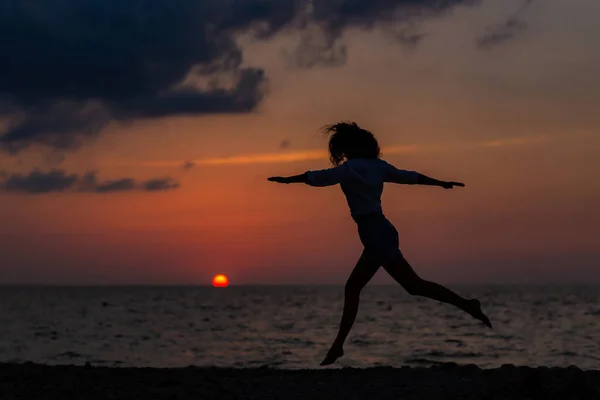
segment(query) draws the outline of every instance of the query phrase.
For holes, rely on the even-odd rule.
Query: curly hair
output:
[[[329,146],[330,160],[333,165],[338,165],[349,159],[356,158],[379,158],[381,154],[380,148],[378,142],[373,134],[369,131],[361,128],[354,122],[340,122],[322,128],[325,134],[329,136]]]

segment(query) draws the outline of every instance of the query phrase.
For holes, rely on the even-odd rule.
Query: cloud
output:
[[[496,47],[512,39],[526,30],[526,24],[518,19],[511,18],[502,24],[491,27],[487,29],[485,34],[480,37],[477,41],[477,46],[482,49],[488,50]]]
[[[79,176],[75,174],[68,174],[61,170],[53,170],[47,173],[35,170],[27,175],[21,175],[17,174],[9,175],[6,179],[0,186],[4,191],[11,192],[38,193],[61,192],[72,189],[79,180]]]
[[[592,134],[575,135],[571,133],[565,136],[555,135],[541,135],[494,139],[481,141],[446,142],[382,147],[383,156],[433,152],[446,152],[470,150],[477,151],[496,148],[498,149],[542,145],[550,143],[556,140],[578,140],[582,137],[587,137]],[[300,150],[295,151],[240,155],[226,157],[210,158],[199,159],[192,162],[196,165],[231,165],[262,164],[300,162],[314,160],[326,160],[328,156],[326,150]],[[181,165],[181,161],[152,161],[134,165],[146,167],[171,167]],[[132,165],[124,163],[123,167]]]
[[[254,14],[250,6],[245,19],[231,20],[235,13],[220,1],[198,1],[176,0],[165,2],[154,0],[108,2],[96,0],[82,2],[70,1],[58,3],[35,1],[27,3],[11,3],[10,7],[0,7],[0,37],[11,37],[11,41],[5,41],[0,59],[0,113],[9,117],[9,123],[0,134],[0,146],[13,154],[32,145],[44,145],[57,149],[70,149],[78,146],[85,137],[96,136],[111,120],[124,121],[139,118],[151,118],[185,114],[243,113],[254,110],[265,93],[265,78],[262,70],[242,66],[243,56],[234,39],[237,31],[246,31],[262,18],[268,18],[270,10]],[[247,1],[256,8],[260,2]]]
[[[145,181],[139,182],[132,178],[127,178],[115,180],[99,181],[96,172],[89,172],[81,176],[77,174],[72,174],[60,169],[54,169],[48,172],[43,172],[36,169],[25,175],[19,174],[15,174],[5,175],[5,180],[0,183],[0,191],[19,193],[39,194],[57,192],[73,192],[106,193],[130,191],[164,191],[174,189],[180,187],[179,183],[171,178],[158,178]]]
[[[313,0],[308,8],[304,10],[296,20],[297,25],[302,27],[298,47],[292,51],[286,51],[285,54],[292,63],[303,68],[312,68],[319,65],[332,66],[339,66],[346,63],[349,51],[343,40],[343,33],[349,29],[371,30],[379,28],[393,37],[403,46],[413,49],[428,35],[418,31],[417,27],[422,21],[433,18],[445,16],[458,6],[470,6],[481,4],[481,0]]]
[[[414,49],[424,40],[427,35],[426,34],[418,33],[406,34],[403,33],[395,35],[398,41],[406,47],[410,49]]]
[[[154,179],[146,181],[142,184],[143,188],[147,191],[162,191],[179,188],[180,184],[179,183],[170,178],[160,178],[158,179]]]
[[[246,164],[269,163],[289,162],[316,159],[320,159],[326,156],[326,152],[319,150],[308,150],[310,151],[305,151],[282,153],[266,153],[262,154],[240,155],[227,157],[207,158],[195,161],[197,164],[206,165],[233,165]]]
[[[0,117],[8,122],[0,131],[0,148],[14,154],[36,145],[62,150],[74,149],[91,138],[98,136],[111,121],[124,122],[142,118],[160,118],[170,116],[254,112],[267,92],[267,78],[263,70],[245,65],[242,50],[235,41],[239,35],[250,35],[264,41],[281,32],[300,34],[302,38],[294,52],[298,64],[308,67],[323,63],[337,65],[344,63],[348,51],[341,41],[342,33],[349,28],[372,29],[377,26],[409,22],[413,24],[427,18],[444,15],[457,6],[477,4],[476,0],[316,0],[310,2],[291,0],[132,0],[110,1],[98,0],[53,2],[34,0],[25,2],[0,3],[0,37],[12,39],[4,41],[0,61]],[[402,39],[412,47],[421,40],[421,36],[412,34]]]
[[[483,35],[476,40],[477,47],[484,50],[489,50],[501,45],[511,40],[526,31],[528,25],[522,20],[522,16],[532,2],[534,0],[525,0],[521,7],[503,23],[488,27]]]
[[[289,162],[296,162],[312,160],[327,159],[327,152],[324,150],[303,150],[305,151],[283,152],[242,155],[238,155],[227,157],[208,158],[200,159],[193,161],[197,165],[233,165],[256,164],[284,163]],[[385,154],[400,154],[413,153],[419,150],[419,146],[407,145],[405,146],[399,146],[389,147],[384,149]],[[152,167],[169,167],[181,165],[180,161],[166,161],[162,162],[147,162],[141,163],[141,166]]]
[[[192,161],[188,161],[184,163],[183,163],[182,167],[184,170],[188,170],[192,169],[196,167],[196,163]]]
[[[497,147],[520,146],[533,145],[538,144],[542,144],[547,142],[552,139],[548,136],[529,136],[513,138],[509,138],[492,140],[480,143],[480,147]]]
[[[137,185],[135,180],[131,178],[126,178],[101,182],[98,182],[94,173],[88,173],[84,178],[85,183],[79,190],[87,192],[106,193],[127,191],[131,191],[135,189]]]

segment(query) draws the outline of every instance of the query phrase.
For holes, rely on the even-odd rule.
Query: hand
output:
[[[289,178],[285,177],[270,177],[266,180],[273,182],[285,184],[289,184],[290,182]]]
[[[462,187],[466,186],[462,183],[458,182],[442,182],[441,186],[446,189],[451,189],[455,186]]]

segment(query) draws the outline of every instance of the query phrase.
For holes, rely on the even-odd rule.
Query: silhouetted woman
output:
[[[330,159],[334,167],[322,170],[308,171],[303,174],[289,177],[270,177],[269,181],[281,183],[303,183],[313,186],[321,187],[339,184],[346,197],[353,218],[357,224],[359,237],[365,249],[345,285],[344,307],[338,334],[321,365],[330,365],[343,355],[343,346],[357,315],[360,293],[381,266],[411,295],[423,296],[458,307],[491,328],[491,324],[486,315],[482,312],[480,302],[476,299],[465,299],[448,289],[438,284],[424,280],[416,274],[399,249],[398,233],[394,226],[387,220],[382,211],[381,200],[384,182],[439,186],[446,189],[451,189],[456,186],[465,186],[461,183],[440,181],[413,171],[400,170],[380,158],[380,147],[373,134],[354,123],[341,122],[324,128],[330,136],[329,145]]]

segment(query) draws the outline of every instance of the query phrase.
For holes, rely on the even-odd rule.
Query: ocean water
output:
[[[194,365],[232,367],[317,368],[337,330],[343,302],[343,288],[320,286],[240,286],[219,289],[208,287],[0,287],[0,362],[20,362],[29,361],[51,364],[85,364],[115,366],[175,367]],[[536,366],[561,366],[576,365],[583,369],[600,369],[600,286],[539,287],[493,286],[488,287],[460,286],[452,287],[462,296],[480,298],[495,327],[493,331],[453,307],[427,299],[409,296],[400,287],[371,285],[364,290],[357,320],[345,347],[346,355],[335,364],[339,367],[404,366],[425,366],[446,362],[477,365],[484,368],[498,367],[505,364]]]

